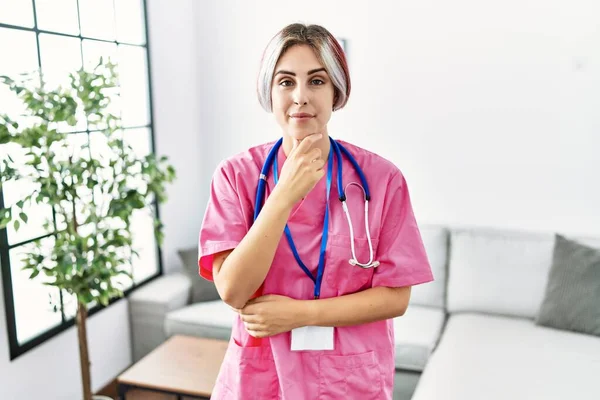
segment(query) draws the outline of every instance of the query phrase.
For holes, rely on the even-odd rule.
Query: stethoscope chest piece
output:
[[[359,263],[354,259],[351,259],[348,261],[350,265],[355,266],[357,266],[364,269],[375,268],[379,266],[381,262],[377,261],[373,261],[372,263],[365,265],[363,265]]]

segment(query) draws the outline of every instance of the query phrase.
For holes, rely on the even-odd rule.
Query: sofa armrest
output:
[[[132,355],[134,363],[167,339],[164,329],[164,321],[167,314],[171,311],[182,308],[189,303],[192,283],[189,277],[182,273],[172,273],[160,277],[133,292],[128,296],[132,339]]]

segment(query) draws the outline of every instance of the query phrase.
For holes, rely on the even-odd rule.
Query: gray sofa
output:
[[[554,235],[475,228],[448,228],[436,226],[422,226],[421,232],[435,278],[434,282],[413,287],[410,305],[405,315],[394,320],[396,344],[396,381],[394,398],[400,400],[479,399],[600,399],[600,337],[539,326],[534,320],[542,302],[552,261]],[[229,339],[234,313],[220,300],[207,300],[215,296],[214,292],[200,301],[189,301],[203,297],[198,292],[200,279],[193,266],[186,272],[166,275],[136,291],[129,297],[134,360],[138,360],[171,335],[182,334],[214,338]],[[600,238],[576,238],[583,243],[600,249]]]

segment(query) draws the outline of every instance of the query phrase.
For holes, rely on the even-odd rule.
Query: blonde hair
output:
[[[350,77],[346,58],[343,50],[337,39],[327,30],[323,27],[318,25],[307,25],[295,23],[285,27],[274,36],[266,47],[262,57],[257,83],[257,92],[260,105],[268,112],[272,112],[271,90],[275,66],[282,55],[291,47],[297,45],[307,45],[312,48],[316,56],[327,72],[334,86],[334,98],[333,111],[339,110],[347,104],[351,88]]]

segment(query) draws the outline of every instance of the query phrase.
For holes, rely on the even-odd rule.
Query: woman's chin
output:
[[[308,130],[309,129],[303,130],[295,130],[287,131],[288,135],[292,138],[298,140],[302,140],[309,136],[314,134],[318,134],[320,132],[314,129]]]

